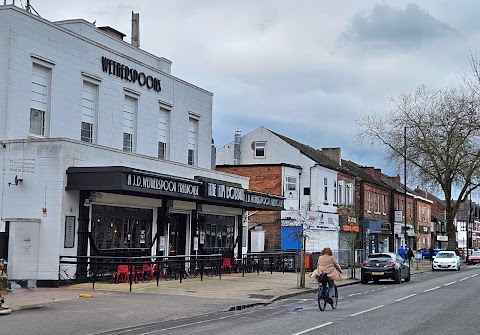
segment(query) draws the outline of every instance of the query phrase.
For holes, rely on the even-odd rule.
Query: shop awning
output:
[[[180,199],[205,204],[210,204],[243,208],[247,210],[283,210],[284,198],[276,195],[244,189],[239,185],[219,180],[208,179],[200,177],[189,179],[121,166],[108,166],[106,167],[71,167],[67,169],[67,183],[66,190],[76,190],[106,192],[158,198]]]

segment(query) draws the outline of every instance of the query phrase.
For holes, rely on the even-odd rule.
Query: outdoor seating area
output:
[[[241,259],[225,257],[221,254],[208,255],[152,256],[128,257],[96,256],[60,256],[60,262],[59,279],[60,285],[83,282],[91,282],[94,288],[95,283],[103,283],[120,284],[127,283],[131,285],[156,280],[158,286],[160,281],[169,280],[182,280],[199,277],[202,281],[204,276],[211,277],[217,276],[220,280],[223,275],[241,273],[243,277],[247,273],[273,272],[294,270],[296,254],[291,252],[284,253],[278,252],[274,253],[257,253],[247,254]]]

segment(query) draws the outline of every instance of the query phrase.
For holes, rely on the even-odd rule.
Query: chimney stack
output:
[[[132,10],[132,25],[131,44],[134,46],[138,48],[140,47],[139,25],[139,13],[134,13]]]

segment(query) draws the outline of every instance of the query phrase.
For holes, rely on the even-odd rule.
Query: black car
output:
[[[392,253],[373,253],[368,256],[366,260],[362,263],[361,274],[361,283],[365,284],[372,280],[377,283],[381,279],[393,279],[396,284],[400,284],[402,279],[404,279],[406,283],[410,281],[410,268],[407,260],[405,260],[399,255]]]

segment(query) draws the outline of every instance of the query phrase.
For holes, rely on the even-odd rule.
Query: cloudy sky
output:
[[[390,174],[397,173],[383,161],[383,154],[379,149],[359,145],[355,139],[357,116],[364,114],[387,112],[393,107],[388,98],[413,89],[420,84],[426,84],[432,88],[442,88],[457,83],[462,71],[469,71],[469,57],[471,49],[476,52],[480,38],[480,0],[453,1],[449,0],[395,1],[363,0],[202,0],[88,0],[76,1],[54,0],[31,0],[34,9],[43,17],[52,21],[77,18],[82,18],[99,26],[110,26],[126,34],[125,41],[130,41],[131,19],[132,10],[140,14],[140,41],[142,49],[173,61],[171,74],[214,93],[213,122],[214,139],[218,148],[232,141],[236,130],[241,130],[244,134],[262,126],[314,147],[342,147],[342,157],[364,165],[375,166]]]

